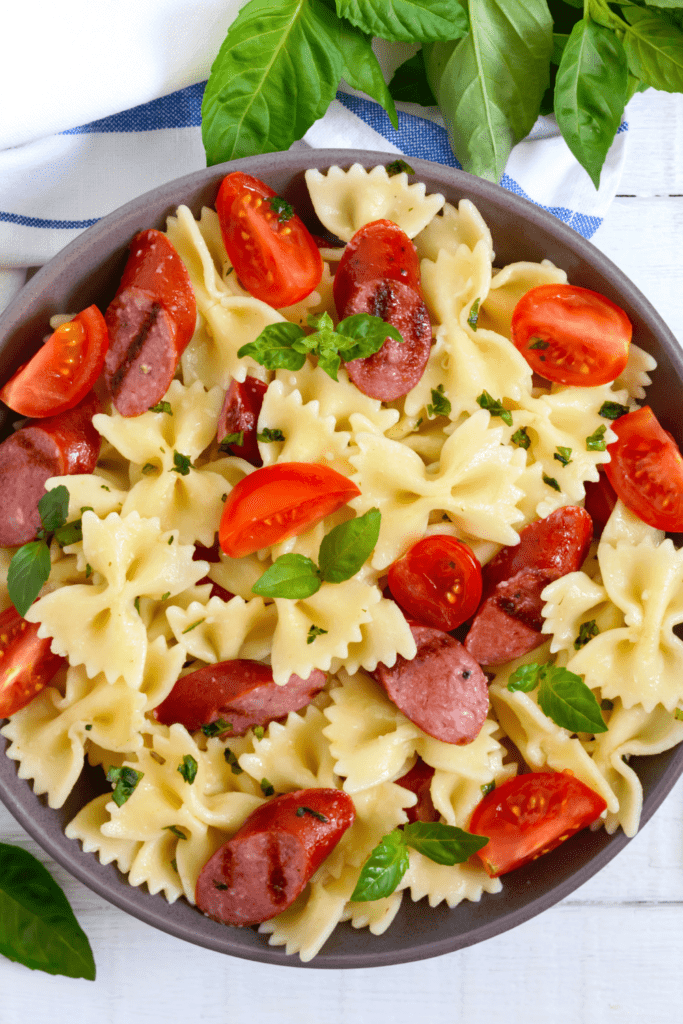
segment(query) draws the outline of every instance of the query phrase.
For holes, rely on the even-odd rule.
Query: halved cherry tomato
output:
[[[480,565],[470,546],[448,535],[437,534],[424,538],[412,545],[405,555],[390,566],[388,572],[388,586],[397,603],[422,624],[446,631],[454,629],[473,615],[479,604],[482,593],[482,573]]]
[[[550,851],[571,836],[597,819],[607,807],[602,797],[567,771],[555,773],[527,773],[510,779],[483,798],[472,814],[469,829],[471,833],[489,837],[489,843],[477,852],[488,874],[493,878],[515,869]]]
[[[14,607],[10,606],[0,616],[0,719],[7,717],[29,704],[38,693],[50,682],[61,667],[67,663],[67,659],[54,654],[50,650],[51,638],[38,639],[39,623],[30,623],[20,616]]]
[[[396,281],[408,286],[420,293],[420,265],[415,245],[397,224],[388,220],[378,220],[365,225],[356,232],[346,246],[334,277],[333,296],[338,315],[342,317],[352,292],[357,284],[372,280]]]
[[[230,443],[228,447],[233,455],[243,458],[256,468],[262,466],[257,437],[257,424],[263,401],[268,385],[254,376],[248,375],[243,383],[232,379],[226,394],[223,407],[218,419],[217,440],[221,444],[227,436],[233,434],[242,435],[242,444]]]
[[[626,366],[633,327],[623,310],[605,296],[587,289],[567,284],[548,284],[536,287],[524,294],[515,307],[511,323],[512,340],[534,371],[551,381],[568,385],[592,387],[615,380]]]
[[[658,529],[673,532],[683,532],[683,457],[673,437],[662,428],[651,409],[645,406],[616,419],[611,425],[619,440],[607,446],[612,460],[605,464],[605,471],[612,486],[625,505],[644,522]]]
[[[262,181],[241,172],[233,172],[223,180],[216,201],[216,208],[227,253],[243,286],[255,297],[277,308],[289,306],[299,301],[312,292],[322,277],[323,261],[315,241],[299,217]]]
[[[41,418],[58,414],[74,407],[85,397],[102,371],[109,341],[106,324],[99,309],[93,305],[75,316],[73,320],[58,327],[32,359],[21,367],[0,391],[0,398],[15,412],[34,418]]]
[[[324,464],[289,462],[263,467],[243,478],[233,489],[225,503],[219,530],[219,539],[222,550],[231,557],[239,558],[301,533],[360,494],[358,487],[347,478]]]

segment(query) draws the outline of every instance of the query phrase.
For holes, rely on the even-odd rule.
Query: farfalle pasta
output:
[[[269,942],[310,961],[341,922],[379,935],[392,925],[404,899],[451,907],[503,888],[478,859],[438,864],[415,847],[393,893],[366,902],[354,897],[363,865],[386,836],[402,834],[426,798],[402,782],[419,765],[427,772],[431,820],[465,831],[484,794],[505,785],[518,771],[511,744],[531,772],[569,772],[603,799],[602,825],[635,834],[643,792],[629,757],[658,753],[683,740],[683,643],[673,630],[683,619],[683,557],[663,535],[619,504],[583,566],[543,585],[535,650],[489,667],[489,708],[475,737],[459,745],[429,734],[398,707],[374,673],[420,659],[411,623],[387,589],[387,572],[418,540],[443,535],[468,545],[485,564],[504,546],[516,546],[523,528],[565,506],[582,506],[618,435],[610,409],[633,410],[643,401],[655,360],[636,345],[615,381],[588,387],[538,381],[512,336],[516,303],[534,287],[565,285],[568,275],[548,261],[497,266],[490,229],[466,198],[455,208],[403,174],[356,166],[306,174],[311,200],[322,226],[336,238],[323,251],[318,285],[286,307],[249,293],[229,255],[219,214],[205,207],[198,218],[184,205],[167,222],[166,236],[182,261],[196,301],[196,326],[162,401],[131,417],[109,404],[92,419],[103,443],[94,472],[55,473],[46,486],[68,491],[68,520],[78,528],[69,543],[50,542],[50,577],[25,616],[64,664],[48,685],[1,729],[18,772],[53,807],[64,806],[86,762],[108,774],[110,788],[84,806],[68,826],[66,835],[152,893],[195,903],[204,866],[274,794],[337,789],[353,802],[354,819],[291,905],[258,926]],[[414,241],[433,338],[429,357],[419,383],[389,402],[360,390],[343,364],[327,374],[321,354],[267,364],[241,351],[273,328],[285,339],[306,337],[309,326],[323,333],[344,316],[335,308],[334,272],[356,230],[378,219],[393,221]],[[250,486],[259,470],[244,454],[240,429],[218,437],[219,424],[231,423],[227,388],[256,376],[265,392],[251,428],[260,469],[320,463],[350,481],[355,496],[299,531],[233,557],[215,543],[233,498]],[[160,713],[179,680],[229,661],[267,667],[277,688],[321,670],[327,680],[307,704],[234,734],[221,717],[194,731]],[[546,712],[541,692],[515,687],[519,672],[534,666],[578,674],[603,707],[606,729],[593,733],[562,727]],[[325,538],[376,510],[381,516],[376,544],[362,564],[343,580],[325,577]],[[254,592],[266,574],[281,565],[305,565],[314,585],[305,597]],[[13,550],[0,549],[2,610],[11,607],[6,579]]]

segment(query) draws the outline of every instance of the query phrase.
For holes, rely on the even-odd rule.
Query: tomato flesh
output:
[[[445,631],[453,630],[473,615],[479,604],[482,594],[482,573],[480,564],[469,546],[451,536],[437,534],[422,539],[414,544],[403,557],[392,564],[388,571],[388,585],[392,595],[399,605],[420,623]]]
[[[229,557],[238,558],[298,535],[360,494],[360,489],[345,476],[322,464],[290,462],[260,468],[242,479],[230,493],[224,505],[219,532],[220,547]]]
[[[487,836],[490,842],[477,853],[490,877],[496,877],[520,867],[557,847],[562,842],[597,819],[607,809],[605,800],[568,771],[554,773],[527,773],[510,779],[484,797],[472,814],[469,830],[474,834]]]
[[[50,652],[51,638],[39,639],[37,635],[40,623],[28,623],[11,605],[0,616],[0,719],[10,716],[30,703],[33,699],[52,679],[62,666],[67,664],[67,660]]]
[[[323,270],[323,261],[315,241],[299,217],[288,211],[278,214],[275,192],[258,179],[241,172],[233,172],[222,181],[216,201],[216,208],[227,253],[243,286],[255,297],[277,308],[289,306],[309,295],[320,282]]]
[[[662,428],[651,409],[645,406],[619,418],[611,424],[618,439],[607,447],[612,459],[604,467],[608,478],[617,495],[630,510],[646,523],[658,529],[673,532],[683,532],[683,457],[673,437]]]
[[[511,322],[512,341],[535,372],[554,382],[568,385],[592,387],[615,380],[626,366],[633,327],[623,310],[605,296],[587,289],[567,284],[548,284],[536,287],[525,293],[516,305]]]
[[[58,327],[37,353],[13,375],[0,391],[0,399],[17,413],[34,418],[42,418],[58,414],[76,406],[90,390],[102,371],[109,341],[107,328],[100,310],[94,305],[76,315],[73,320]]]

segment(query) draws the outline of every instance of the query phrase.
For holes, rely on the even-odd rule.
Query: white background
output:
[[[95,983],[48,976],[0,958],[0,1024],[121,1024],[162,1021],[249,1024],[274,1021],[295,1024],[393,1024],[404,1021],[528,1024],[604,1024],[666,1024],[683,1020],[683,780],[640,835],[601,873],[559,905],[517,929],[475,947],[429,961],[372,970],[317,971],[271,966],[233,959],[192,946],[154,930],[102,901],[50,860],[0,806],[0,841],[22,845],[45,862],[64,889],[93,947],[98,973]],[[641,288],[683,342],[683,97],[651,92],[634,98],[628,112],[631,128],[628,159],[617,198],[593,240]]]

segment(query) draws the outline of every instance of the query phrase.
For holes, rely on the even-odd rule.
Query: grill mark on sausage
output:
[[[35,466],[39,466],[50,473],[54,472],[56,458],[48,455],[22,430],[18,430],[14,435],[10,435],[14,444],[25,452],[30,458],[31,463]]]
[[[130,343],[124,357],[116,370],[112,375],[110,382],[110,390],[113,400],[117,398],[125,382],[126,377],[132,364],[140,353],[152,328],[155,324],[162,307],[158,301],[154,301],[146,314],[137,334]]]
[[[268,862],[267,883],[269,895],[275,905],[280,905],[288,900],[286,875],[280,857],[280,845],[276,836],[270,834],[268,838],[267,855]]]

